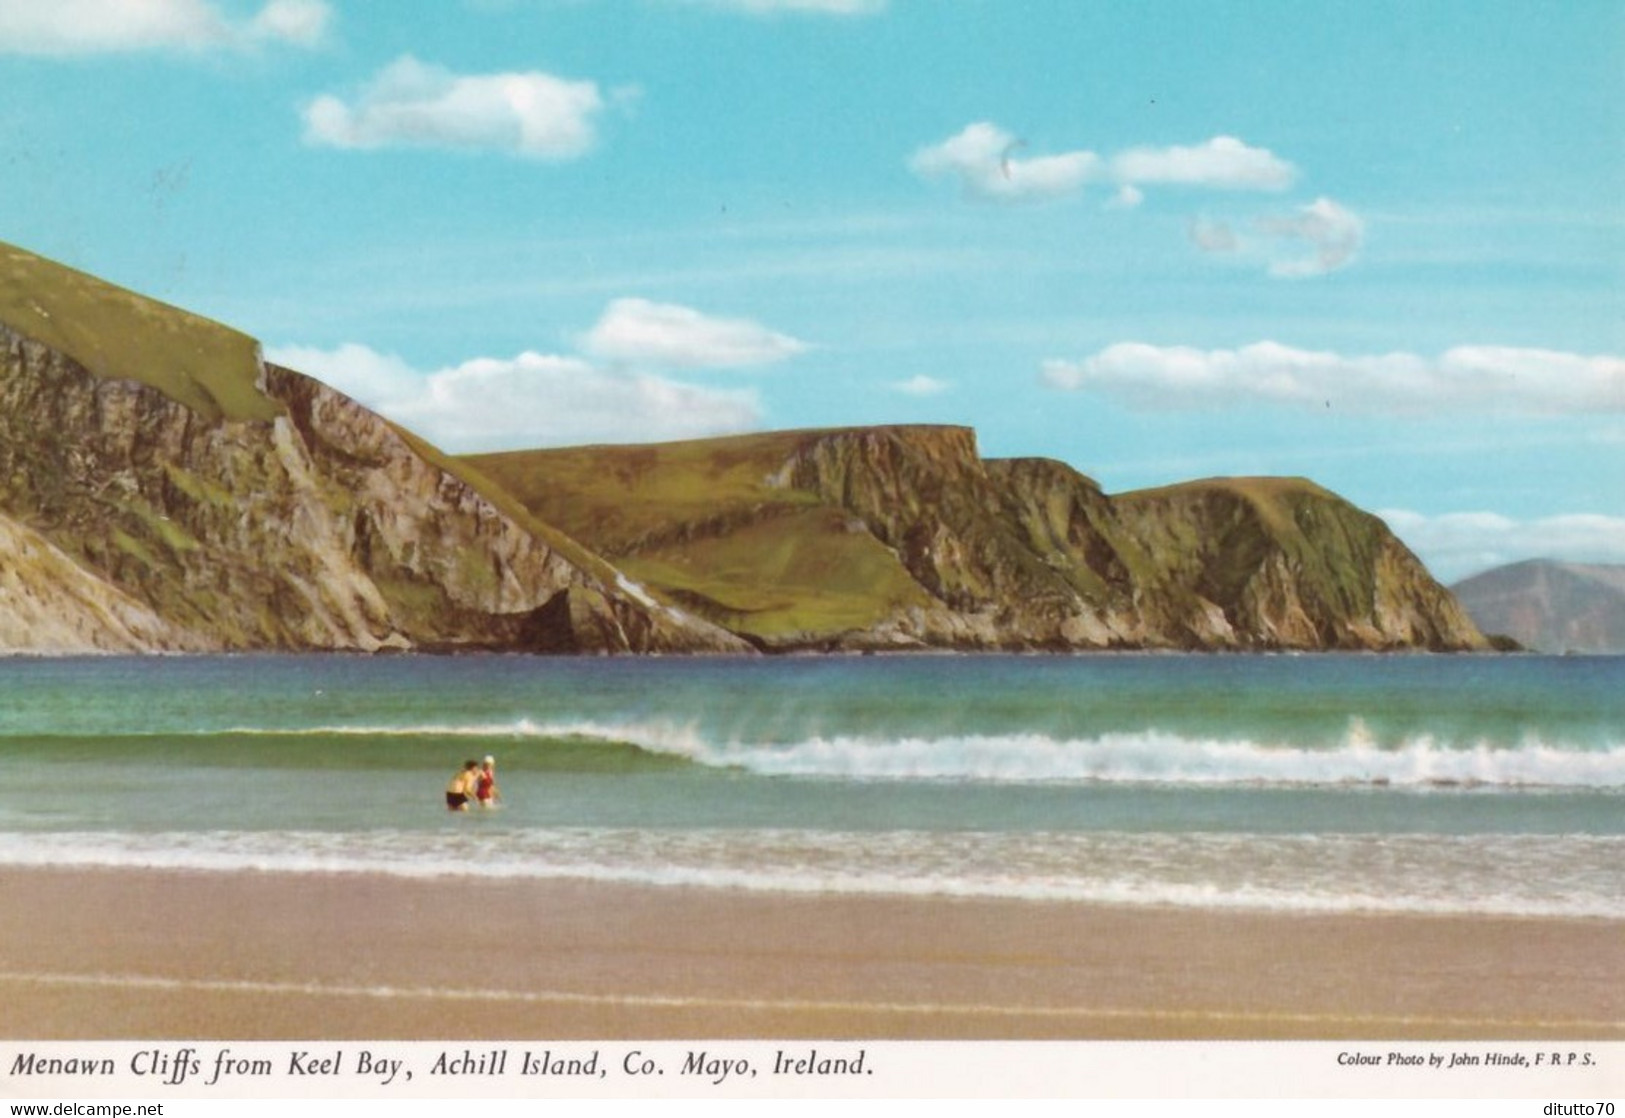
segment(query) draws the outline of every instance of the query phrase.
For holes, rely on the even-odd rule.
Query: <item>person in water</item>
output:
[[[494,772],[494,757],[487,754],[475,778],[475,798],[482,808],[492,808],[496,800],[500,799],[500,793],[498,789]]]
[[[479,763],[473,760],[467,760],[464,765],[463,769],[456,773],[446,788],[446,806],[449,811],[466,811],[472,796],[475,791]]]

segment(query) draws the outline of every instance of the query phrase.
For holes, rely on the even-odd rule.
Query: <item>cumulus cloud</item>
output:
[[[1129,343],[1114,344],[1081,361],[1050,360],[1043,364],[1042,377],[1053,388],[1102,392],[1140,408],[1187,409],[1258,403],[1340,408],[1373,413],[1424,415],[1443,409],[1534,414],[1583,414],[1625,411],[1625,358],[1513,347],[1457,346],[1433,358],[1402,352],[1353,356],[1304,350],[1266,341],[1233,350],[1208,350]]]
[[[893,383],[892,387],[897,391],[907,395],[922,397],[938,395],[947,391],[950,385],[946,382],[923,374],[919,374],[909,379]]]
[[[1264,267],[1273,277],[1290,279],[1321,276],[1352,264],[1363,244],[1365,236],[1364,222],[1357,214],[1328,197],[1322,197],[1291,212],[1262,215],[1240,229],[1231,222],[1204,217],[1193,220],[1188,231],[1192,243],[1204,253],[1232,255],[1242,262]]]
[[[1250,146],[1235,137],[1219,136],[1197,145],[1131,149],[1108,158],[1085,149],[1041,157],[1024,157],[1025,142],[993,124],[978,121],[944,142],[920,149],[910,160],[911,169],[924,178],[958,178],[968,196],[997,201],[1049,200],[1077,194],[1090,184],[1108,184],[1117,188],[1110,205],[1129,209],[1144,201],[1144,187],[1169,186],[1223,190],[1281,190],[1292,184],[1297,174],[1295,167],[1267,150]]]
[[[1518,520],[1487,511],[1459,512],[1430,516],[1407,510],[1382,510],[1377,514],[1422,558],[1437,577],[1449,582],[1501,565],[1534,558],[1551,558],[1580,563],[1625,563],[1625,518],[1594,514],[1573,514]]]
[[[269,359],[311,374],[450,451],[458,453],[604,442],[658,441],[740,432],[760,425],[761,405],[754,391],[720,391],[653,375],[603,369],[582,358],[525,352],[511,358],[477,358],[426,373],[416,371],[399,358],[353,344],[329,350],[285,346],[268,352]]]
[[[1075,194],[1101,174],[1101,160],[1094,152],[1078,151],[1041,157],[1022,157],[1017,154],[1026,143],[989,122],[974,123],[944,142],[918,150],[909,163],[916,174],[926,178],[957,178],[969,196],[998,201],[1043,201]]]
[[[713,317],[684,306],[658,303],[636,298],[616,299],[580,342],[583,352],[603,360],[634,366],[668,368],[742,368],[776,363],[805,351],[805,343],[746,319]]]
[[[764,412],[755,390],[721,390],[673,379],[662,372],[674,369],[724,369],[776,363],[805,350],[805,344],[749,320],[710,317],[686,307],[628,298],[613,301],[581,341],[579,355],[526,352],[510,358],[478,357],[431,371],[419,371],[398,357],[352,343],[332,349],[292,345],[269,349],[268,360],[312,375],[449,450],[456,452],[608,442],[659,441],[739,432],[759,427]]]
[[[1307,255],[1297,254],[1273,260],[1270,265],[1270,274],[1286,278],[1322,275],[1344,267],[1352,260],[1363,243],[1365,226],[1358,216],[1325,196],[1289,215],[1269,216],[1259,220],[1258,227],[1263,234],[1278,241],[1299,242],[1308,249]]]
[[[281,42],[306,47],[319,45],[325,38],[333,14],[325,0],[271,0],[246,22],[228,18],[209,0],[0,0],[0,53],[66,56],[160,50],[201,51]]]
[[[272,0],[254,18],[250,26],[251,35],[262,39],[280,41],[308,47],[320,45],[327,37],[332,14],[326,3],[321,0]]]
[[[303,109],[308,143],[347,149],[370,149],[405,146],[497,151],[536,159],[565,160],[583,155],[596,141],[595,123],[606,101],[594,82],[569,80],[536,71],[461,76],[408,55],[388,65],[350,101],[331,94],[318,97]]]
[[[1131,149],[1115,156],[1110,163],[1111,175],[1116,182],[1140,185],[1172,185],[1227,190],[1280,190],[1292,185],[1297,173],[1295,168],[1266,149],[1251,147],[1235,137],[1218,136],[1196,146],[1144,147]]]

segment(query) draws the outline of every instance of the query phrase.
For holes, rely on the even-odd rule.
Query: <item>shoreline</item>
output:
[[[786,894],[538,879],[407,879],[377,874],[9,867],[0,870],[0,1034],[16,1039],[824,1039],[920,1040],[1625,1039],[1625,922],[1600,918],[1292,913],[1017,900]]]

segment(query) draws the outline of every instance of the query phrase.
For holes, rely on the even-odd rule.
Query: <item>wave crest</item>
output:
[[[1060,738],[1040,733],[881,738],[839,735],[778,744],[707,742],[691,729],[673,731],[659,727],[621,728],[614,735],[650,751],[674,753],[707,766],[741,768],[757,774],[863,780],[968,781],[995,783],[1094,783],[1196,786],[1250,785],[1625,789],[1625,744],[1589,750],[1529,740],[1511,748],[1483,742],[1457,744],[1424,734],[1392,746],[1379,743],[1357,720],[1340,742],[1322,747],[1259,741],[1191,737],[1154,730],[1103,734],[1088,738]]]

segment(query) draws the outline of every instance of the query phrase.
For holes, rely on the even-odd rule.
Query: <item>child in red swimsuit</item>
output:
[[[494,757],[486,756],[476,778],[475,789],[475,797],[482,808],[491,808],[495,800],[499,798],[494,771]]]

